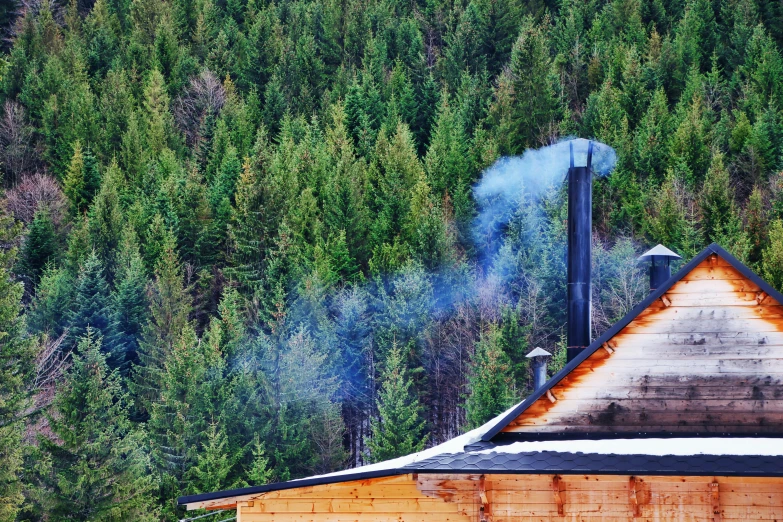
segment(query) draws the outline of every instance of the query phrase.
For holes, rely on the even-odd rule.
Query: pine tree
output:
[[[147,296],[147,280],[135,232],[130,226],[126,226],[123,231],[123,235],[117,257],[117,272],[115,282],[115,292],[113,296],[113,306],[116,315],[119,351],[125,354],[126,360],[133,364],[138,363],[139,340],[144,326],[147,322],[149,316]]]
[[[75,345],[86,334],[89,327],[96,337],[102,338],[102,347],[107,351],[109,364],[112,369],[125,368],[125,355],[119,351],[117,335],[117,325],[112,304],[109,286],[105,279],[103,265],[93,251],[84,264],[77,280],[71,309],[68,315],[68,322],[69,336]]]
[[[22,249],[21,262],[22,269],[31,282],[31,288],[36,285],[41,274],[47,264],[57,262],[58,244],[56,233],[49,209],[45,206],[39,206],[35,213]]]
[[[64,179],[64,192],[71,204],[71,207],[75,213],[83,212],[87,208],[89,201],[86,184],[85,175],[85,167],[84,158],[81,143],[77,140],[73,146],[73,154]]]
[[[476,345],[469,376],[470,394],[466,401],[466,416],[469,429],[475,428],[503,412],[513,404],[514,400],[513,390],[514,380],[510,361],[500,346],[500,333],[498,327],[492,323],[482,334]]]
[[[166,362],[176,343],[180,342],[183,331],[189,328],[189,316],[192,307],[191,300],[183,281],[184,277],[176,251],[174,237],[168,233],[163,239],[163,252],[157,264],[150,294],[150,305],[149,320],[144,326],[139,349],[139,365],[135,368],[131,388],[137,401],[136,407],[141,415],[148,415],[150,406],[159,396]]]
[[[257,486],[267,484],[272,477],[272,472],[269,467],[269,459],[266,455],[264,444],[256,432],[254,438],[253,445],[251,449],[252,458],[251,465],[247,472],[247,483],[252,486]]]
[[[115,274],[116,252],[118,248],[123,225],[123,216],[120,207],[118,184],[121,173],[114,163],[110,168],[90,209],[89,214],[88,227],[92,248],[106,269],[107,278],[112,282]]]
[[[58,519],[91,521],[138,520],[158,520],[157,510],[152,503],[154,480],[149,471],[149,458],[146,453],[143,433],[133,428],[129,422],[127,396],[123,394],[118,374],[109,369],[97,334],[89,328],[81,339],[65,382],[59,387],[54,403],[55,414],[48,417],[53,437],[40,435],[37,453],[41,464],[38,476],[42,506],[48,516]]]
[[[421,415],[421,405],[413,393],[412,385],[401,348],[395,344],[388,352],[381,378],[381,388],[377,401],[378,417],[373,419],[371,425],[372,434],[367,443],[370,452],[369,457],[372,462],[378,462],[409,454],[423,449],[426,442],[425,423]]]
[[[24,432],[23,413],[29,405],[29,380],[34,370],[35,345],[25,332],[26,328],[24,317],[21,313],[22,285],[14,281],[10,272],[15,259],[16,252],[14,248],[0,250],[0,333],[0,416],[0,521],[14,521],[24,499],[22,493],[22,485],[20,478],[24,448],[23,441]],[[0,217],[0,242],[4,244],[13,244],[19,233],[19,227],[14,224],[12,219],[3,213]]]

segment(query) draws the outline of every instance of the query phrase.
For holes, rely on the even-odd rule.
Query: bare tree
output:
[[[33,142],[33,134],[32,129],[26,122],[24,107],[18,102],[11,100],[7,100],[0,115],[0,160],[6,173],[5,184],[10,187],[14,186],[24,174],[34,169],[36,165],[36,157]]]
[[[36,366],[36,372],[33,380],[29,383],[34,399],[32,407],[34,412],[47,407],[53,401],[58,383],[62,381],[63,375],[70,365],[71,352],[63,350],[63,343],[68,333],[66,329],[57,339],[44,338],[35,362]]]
[[[59,229],[64,223],[68,204],[64,194],[55,179],[43,173],[36,173],[22,178],[21,182],[11,189],[7,191],[6,198],[7,209],[13,214],[15,218],[24,223],[28,224],[32,221],[36,211],[42,205],[47,207],[55,227]]]
[[[226,93],[220,80],[208,69],[204,69],[200,74],[191,78],[188,86],[180,97],[175,101],[174,112],[177,124],[185,135],[189,146],[197,147],[203,138],[202,133],[203,125],[209,116],[216,117],[220,112],[226,100]]]

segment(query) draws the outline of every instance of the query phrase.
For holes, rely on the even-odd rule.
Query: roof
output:
[[[637,439],[519,442],[510,445],[451,454],[440,454],[407,467],[407,472],[426,473],[471,473],[500,474],[507,473],[610,474],[699,476],[706,475],[737,476],[783,476],[783,445],[779,438],[674,438],[670,439]]]
[[[526,399],[477,429],[427,450],[384,462],[333,473],[279,483],[180,497],[177,503],[186,504],[294,488],[412,473],[558,473],[690,475],[783,476],[783,445],[780,438],[721,437],[714,433],[709,436],[641,433],[621,434],[624,438],[603,434],[596,440],[550,440],[560,438],[546,435],[500,433],[504,428],[625,327],[698,265],[713,254],[717,254],[776,301],[783,303],[783,296],[720,246],[712,243],[571,361],[564,368]],[[539,441],[519,442],[534,435]],[[655,434],[667,438],[652,438]],[[522,435],[515,438],[507,435]]]
[[[783,303],[783,295],[762,279],[745,265],[717,244],[713,243],[698,254],[657,289],[652,292],[625,316],[584,349],[560,371],[523,401],[503,414],[501,419],[497,420],[490,429],[485,432],[481,440],[485,442],[491,441],[506,427],[539,399],[544,396],[559,382],[611,339],[636,318],[652,304],[659,299],[678,282],[712,254],[716,254],[722,258],[745,277],[751,281],[776,301]]]

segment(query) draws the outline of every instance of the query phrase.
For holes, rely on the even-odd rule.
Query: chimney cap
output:
[[[531,358],[541,356],[551,356],[551,354],[545,350],[539,347],[537,347],[532,351],[526,355],[527,358]]]
[[[644,261],[649,259],[654,256],[667,257],[673,259],[678,259],[682,257],[680,256],[669,249],[660,244],[657,245],[643,254],[637,259],[640,261]]]

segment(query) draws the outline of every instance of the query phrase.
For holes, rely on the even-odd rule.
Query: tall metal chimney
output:
[[[534,391],[540,389],[547,380],[546,374],[547,372],[547,360],[551,355],[550,353],[537,346],[533,351],[526,355],[527,358],[531,359],[531,365],[533,373],[533,379]]]
[[[681,258],[682,257],[660,244],[659,243],[658,245],[646,252],[637,259],[640,261],[650,261],[650,290],[653,291],[657,289],[666,281],[671,277],[671,268],[670,264],[672,260]]]
[[[574,158],[573,143],[570,144],[570,167],[568,171],[568,245],[567,278],[568,317],[567,332],[567,361],[571,361],[585,348],[591,343],[591,281],[592,235],[591,229],[592,221],[592,196],[591,192],[592,176],[591,166],[592,160],[593,142],[588,142],[586,166],[574,166]]]

